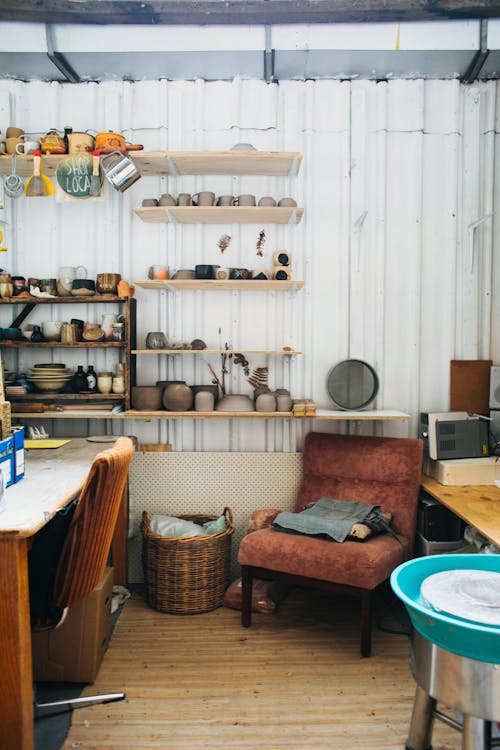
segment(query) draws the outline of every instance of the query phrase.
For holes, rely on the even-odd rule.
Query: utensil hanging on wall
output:
[[[89,196],[99,196],[101,188],[100,175],[99,177],[100,154],[99,150],[94,150],[92,158],[92,173],[89,190]]]
[[[52,195],[55,193],[55,189],[50,179],[43,174],[41,162],[41,152],[38,150],[33,153],[33,175],[29,177],[25,185],[24,194],[27,197],[40,197]]]
[[[105,174],[106,178],[113,186],[117,190],[123,192],[138,180],[141,176],[135,165],[131,159],[123,154],[119,151],[115,151],[101,158],[101,166]]]
[[[11,174],[5,178],[4,187],[5,193],[12,198],[16,198],[20,196],[24,188],[24,182],[21,177],[18,176],[16,172],[16,155],[11,155]]]

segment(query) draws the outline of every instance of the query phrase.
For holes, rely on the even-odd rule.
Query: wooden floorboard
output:
[[[274,614],[256,614],[251,629],[241,629],[238,611],[222,608],[203,615],[185,616],[161,614],[148,607],[139,593],[134,593],[121,614],[95,684],[86,690],[88,694],[124,690],[127,701],[77,710],[63,750],[123,750],[221,748],[236,750],[349,750],[360,747],[369,750],[402,750],[407,735],[415,685],[408,666],[409,638],[374,629],[373,657],[362,660],[359,655],[359,614],[354,600],[294,589]],[[434,750],[457,750],[460,746],[460,734],[438,722],[433,737]],[[384,623],[393,629],[400,629],[401,621],[382,610]]]

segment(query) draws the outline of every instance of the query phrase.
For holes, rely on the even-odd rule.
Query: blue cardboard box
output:
[[[9,487],[14,483],[15,479],[14,454],[14,439],[12,436],[0,441],[0,467],[3,471],[5,482],[5,487]]]
[[[14,481],[19,482],[24,477],[25,471],[25,451],[24,446],[25,434],[25,430],[24,426],[16,426],[12,428],[12,434],[14,441]]]

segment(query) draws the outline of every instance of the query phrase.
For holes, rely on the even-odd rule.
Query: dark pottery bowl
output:
[[[22,329],[15,327],[9,327],[7,328],[3,328],[2,333],[2,337],[7,340],[16,340],[22,338]]]
[[[214,269],[213,265],[203,264],[199,264],[195,266],[195,275],[196,279],[204,280],[213,279],[214,277]]]

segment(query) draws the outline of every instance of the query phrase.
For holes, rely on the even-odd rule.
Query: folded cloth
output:
[[[344,501],[328,498],[320,498],[317,502],[298,513],[282,512],[277,515],[272,525],[276,530],[311,535],[321,535],[339,542],[343,542],[349,534],[354,524],[359,523],[364,523],[370,520],[370,516],[377,515],[381,507],[363,503]]]

